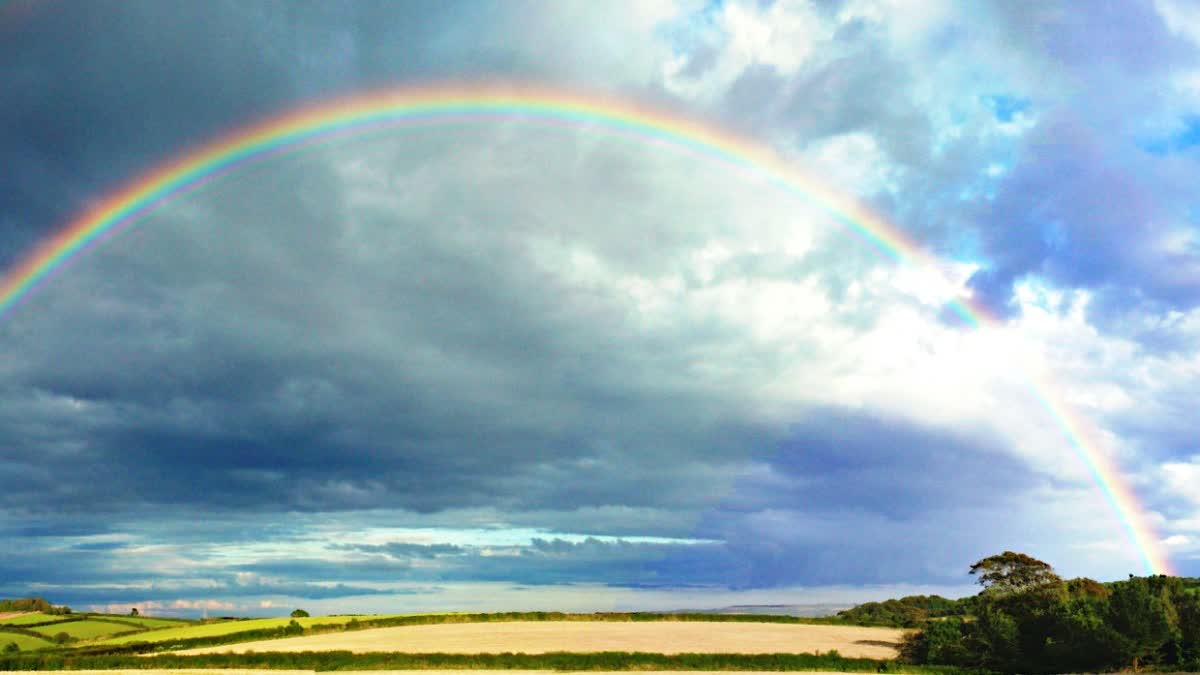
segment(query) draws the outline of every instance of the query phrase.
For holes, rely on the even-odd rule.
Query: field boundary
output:
[[[943,666],[916,666],[889,660],[844,657],[833,651],[821,654],[778,653],[774,654],[664,654],[644,652],[553,652],[541,654],[506,653],[466,654],[385,652],[356,654],[348,651],[320,652],[259,652],[243,654],[215,654],[186,656],[174,654],[157,654],[149,656],[121,655],[85,655],[68,652],[43,652],[0,657],[0,671],[69,670],[114,670],[239,669],[336,671],[409,670],[523,670],[578,671],[818,671],[910,673],[953,675],[982,672]]]

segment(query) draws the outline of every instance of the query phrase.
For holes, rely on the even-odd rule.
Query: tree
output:
[[[1200,668],[1200,594],[1192,593],[1183,593],[1176,604],[1178,617],[1182,651],[1182,658],[1189,664],[1189,668]]]
[[[1141,663],[1157,654],[1162,648],[1175,639],[1170,619],[1173,608],[1169,608],[1162,598],[1152,592],[1149,584],[1145,578],[1131,578],[1127,581],[1115,584],[1108,602],[1108,623],[1119,636],[1117,647],[1124,661],[1137,671]]]
[[[16,653],[20,651],[19,645],[15,642],[8,642],[3,649],[3,653],[9,654]]]
[[[67,632],[63,631],[58,633],[53,636],[53,641],[57,644],[65,644],[71,641],[71,636]]]
[[[1050,565],[1025,554],[1006,551],[1001,554],[982,559],[971,566],[969,574],[974,575],[979,574],[978,583],[984,587],[985,591],[1000,595],[1029,591],[1063,583]]]
[[[130,616],[139,616],[139,612],[138,608],[134,607],[130,609]]]
[[[302,609],[296,609],[290,613],[290,617],[296,618],[309,617],[310,615],[306,610]]]

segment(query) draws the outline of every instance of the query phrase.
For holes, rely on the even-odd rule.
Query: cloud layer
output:
[[[14,102],[0,111],[0,144],[23,170],[0,183],[0,264],[10,264],[84,205],[179,151],[261,115],[365,88],[442,80],[517,80],[624,97],[690,115],[768,145],[886,217],[942,262],[937,271],[895,263],[804,198],[690,155],[593,129],[490,120],[373,133],[271,158],[166,205],[59,274],[0,323],[0,544],[18,553],[0,562],[0,594],[42,593],[76,604],[144,603],[164,611],[269,611],[294,599],[377,608],[421,594],[463,604],[473,583],[507,603],[598,604],[606,587],[627,604],[741,597],[818,585],[963,584],[970,562],[1002,549],[1028,550],[1070,573],[1112,578],[1142,571],[1139,555],[1039,395],[1053,396],[1084,421],[1089,444],[1118,463],[1180,572],[1200,573],[1196,430],[1186,411],[1197,390],[1194,155],[1187,124],[1197,116],[1196,39],[1172,3],[1079,13],[1037,5],[930,3],[920,12],[883,2],[779,3],[598,4],[448,3],[419,11],[384,2],[310,5],[217,3],[168,12],[153,2],[41,7],[4,31],[0,75]],[[946,319],[947,302],[971,295],[1003,319],[975,330]],[[51,44],[77,44],[88,59],[65,58]]]

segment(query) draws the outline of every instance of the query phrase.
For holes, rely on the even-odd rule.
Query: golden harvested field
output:
[[[332,633],[183,650],[181,654],[350,650],[354,652],[463,653],[523,652],[531,654],[558,651],[581,652],[617,651],[667,653],[804,653],[838,651],[842,656],[887,659],[897,657],[896,647],[905,631],[899,629],[820,625],[718,622],[524,622],[500,622],[406,626]]]

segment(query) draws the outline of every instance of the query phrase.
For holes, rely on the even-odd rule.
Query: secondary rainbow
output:
[[[593,128],[690,153],[738,171],[752,173],[824,210],[887,256],[905,265],[934,266],[935,261],[896,227],[862,205],[829,188],[763,146],[723,130],[661,110],[614,99],[525,86],[453,85],[402,88],[369,93],[308,106],[244,127],[186,153],[134,179],[81,214],[53,236],[45,240],[0,279],[0,321],[23,299],[70,262],[110,237],[130,227],[161,204],[190,193],[247,164],[344,135],[362,133],[370,129],[502,119]],[[1084,422],[1073,415],[1046,384],[1031,378],[1034,392],[1058,424],[1104,495],[1139,554],[1146,573],[1175,573],[1156,535],[1144,518],[1142,506],[1112,461],[1090,441]],[[981,308],[966,299],[951,302],[951,310],[974,328],[995,321]]]

